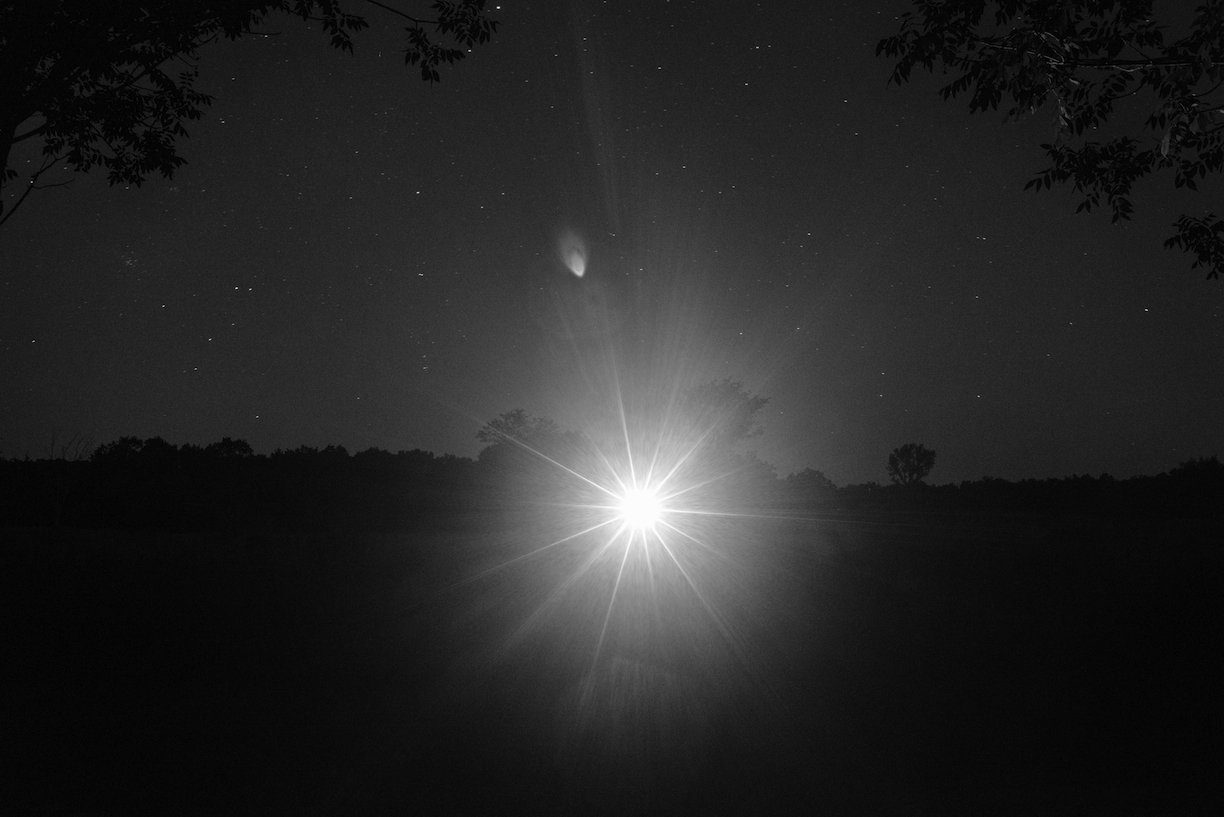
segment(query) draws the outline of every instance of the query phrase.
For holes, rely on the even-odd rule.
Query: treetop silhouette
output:
[[[889,477],[894,484],[904,486],[920,484],[928,476],[934,465],[936,453],[919,443],[908,443],[892,451],[888,458],[887,468]]]

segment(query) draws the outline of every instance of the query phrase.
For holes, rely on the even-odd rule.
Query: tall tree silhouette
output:
[[[934,465],[936,452],[918,443],[908,443],[892,451],[888,458],[887,469],[890,480],[895,484],[905,486],[919,484],[928,476]]]
[[[685,444],[694,446],[685,459],[679,474],[702,485],[697,493],[706,495],[709,502],[736,502],[759,499],[762,493],[772,488],[776,478],[773,466],[758,458],[745,444],[764,432],[759,415],[770,399],[749,392],[740,381],[725,379],[698,384],[684,392],[680,401],[680,413],[689,427],[685,432],[691,437]]]
[[[763,433],[758,413],[768,404],[770,399],[749,393],[740,382],[726,379],[696,385],[685,392],[681,401],[683,410],[687,412],[704,437],[706,446],[717,449],[725,449]]]

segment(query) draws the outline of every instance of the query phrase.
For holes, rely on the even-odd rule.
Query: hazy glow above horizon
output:
[[[558,478],[557,492],[536,505],[556,532],[551,540],[483,570],[475,579],[541,559],[567,559],[566,552],[581,554],[568,575],[554,590],[552,600],[529,618],[528,629],[553,605],[582,585],[581,597],[602,596],[606,599],[587,625],[598,628],[593,647],[593,668],[618,621],[642,615],[641,605],[673,604],[687,597],[721,629],[721,617],[710,605],[701,583],[722,569],[726,558],[712,542],[720,536],[720,523],[745,516],[720,507],[722,501],[710,487],[727,476],[705,456],[710,433],[678,417],[661,416],[630,421],[618,393],[619,429],[601,444],[587,440],[562,453],[541,451],[524,440],[506,438]]]

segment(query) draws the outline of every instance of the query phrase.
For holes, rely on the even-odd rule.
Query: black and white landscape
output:
[[[57,495],[26,492],[21,505],[7,505],[2,577],[6,609],[5,750],[9,804],[24,814],[667,813],[1210,814],[1219,807],[1221,636],[1220,465],[1207,461],[1158,478],[1116,482],[1085,478],[1026,485],[997,481],[942,488],[853,486],[802,495],[779,481],[722,515],[672,519],[656,536],[612,537],[620,523],[573,538],[578,510],[531,492],[498,490],[524,473],[428,456],[296,452],[295,457],[193,456],[147,443],[126,463],[5,462],[5,495],[69,479],[59,527],[29,518],[56,510]],[[127,484],[111,522],[90,525],[86,509],[108,490],[98,475]],[[434,494],[447,469],[466,472]],[[194,479],[200,495],[179,492]]]
[[[1224,217],[1224,1],[1107,0],[5,0],[0,22],[0,814],[46,817],[154,815],[749,814],[774,815],[1224,815]]]

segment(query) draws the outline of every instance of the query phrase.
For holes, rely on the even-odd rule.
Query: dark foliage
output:
[[[768,399],[748,393],[740,382],[727,379],[700,384],[684,392],[666,414],[666,428],[630,422],[634,460],[640,464],[652,461],[667,441],[671,448],[663,455],[675,485],[701,483],[700,488],[685,493],[685,500],[705,506],[727,503],[763,502],[770,499],[776,480],[772,467],[742,447],[744,443],[762,432],[758,416]],[[490,483],[487,489],[510,501],[530,500],[542,503],[603,504],[609,501],[608,495],[584,478],[609,486],[628,475],[627,463],[613,463],[624,455],[626,428],[592,428],[581,433],[560,428],[555,421],[516,409],[489,421],[476,435],[486,446],[478,456],[484,479]]]
[[[770,399],[749,392],[741,382],[729,379],[700,383],[683,393],[674,414],[680,419],[679,436],[688,435],[691,448],[680,472],[680,477],[702,485],[691,494],[696,504],[708,507],[720,506],[755,505],[772,500],[776,487],[776,476],[772,465],[762,460],[749,447],[750,441],[764,432],[759,415]]]
[[[890,453],[887,465],[889,477],[894,484],[908,486],[920,484],[928,476],[934,465],[936,452],[926,448],[922,444],[908,443]]]
[[[967,97],[973,114],[1005,107],[1010,118],[1031,115],[1049,105],[1055,115],[1057,139],[1041,146],[1050,164],[1025,186],[1038,191],[1068,182],[1083,197],[1076,212],[1108,205],[1114,221],[1129,219],[1133,209],[1131,195],[1134,184],[1149,174],[1171,175],[1175,187],[1196,190],[1199,181],[1224,170],[1224,116],[1220,91],[1224,83],[1224,1],[1209,0],[1196,7],[1189,29],[1175,38],[1152,14],[1152,0],[914,0],[914,9],[901,15],[898,33],[879,41],[877,53],[896,60],[890,80],[902,85],[916,69],[955,75],[940,91],[942,98]],[[1224,273],[1224,230],[1214,212],[1197,217],[1182,215],[1164,246],[1194,253],[1194,267],[1205,267],[1210,279]]]
[[[226,439],[203,447],[171,444],[163,440],[126,437],[99,447],[89,461],[38,460],[0,461],[0,524],[30,526],[63,525],[134,530],[191,531],[368,529],[395,527],[436,513],[449,512],[478,500],[473,461],[416,450],[393,453],[372,449],[351,455],[342,447],[305,448],[255,455],[246,441]]]
[[[573,471],[588,473],[597,459],[588,441],[576,432],[564,431],[550,418],[533,416],[520,408],[502,414],[490,421],[476,433],[477,439],[487,445],[477,455],[483,494],[500,502],[524,502],[545,503],[556,502],[574,483]]]
[[[192,532],[390,530],[447,514],[524,502],[544,508],[575,500],[575,474],[505,442],[489,446],[477,461],[418,450],[393,453],[371,448],[352,455],[340,446],[278,450],[269,455],[255,455],[245,441],[227,439],[202,447],[126,437],[99,447],[89,460],[46,459],[0,460],[0,526],[87,528]],[[1219,518],[1224,515],[1224,467],[1216,457],[1188,460],[1165,474],[1119,480],[1107,475],[1011,482],[994,478],[939,486],[866,484],[837,487],[821,473],[810,468],[779,481],[770,466],[752,457],[737,471],[703,488],[700,501],[709,508],[722,503],[852,513],[963,512]],[[581,435],[557,431],[549,449],[557,460],[596,472],[599,456]],[[607,503],[606,497],[591,496],[591,502]]]
[[[254,33],[271,17],[284,14],[319,23],[334,48],[352,52],[355,36],[370,25],[366,18],[349,12],[353,0],[154,0],[114,0],[110,2],[21,0],[0,5],[0,186],[16,182],[18,174],[8,166],[11,146],[28,139],[41,140],[43,162],[24,182],[23,192],[7,212],[0,211],[0,224],[7,220],[48,171],[59,166],[75,173],[103,167],[111,184],[139,185],[155,173],[168,177],[185,161],[178,151],[178,141],[187,135],[186,123],[197,120],[213,97],[196,89],[199,48],[222,37],[233,39]],[[429,19],[412,15],[388,3],[373,2],[390,21],[405,22],[405,64],[419,67],[422,80],[438,82],[440,67],[460,61],[472,47],[489,41],[498,24],[486,15],[484,0],[434,0]]]
[[[727,379],[697,385],[684,394],[681,409],[702,435],[705,449],[729,450],[741,442],[760,435],[763,431],[758,414],[769,402],[768,398],[750,394],[740,382]]]
[[[837,496],[837,487],[822,471],[808,468],[789,475],[778,486],[780,496],[787,502],[793,504],[801,504],[833,501]]]
[[[986,476],[978,480],[937,486],[921,485],[905,489],[900,486],[882,487],[873,483],[841,487],[837,493],[842,509],[864,512],[868,510],[960,514],[967,512],[990,514],[1013,513],[1062,516],[1078,515],[1119,518],[1183,518],[1224,519],[1224,465],[1214,456],[1186,461],[1168,472],[1156,475],[1117,479],[1108,474],[1012,481]]]

